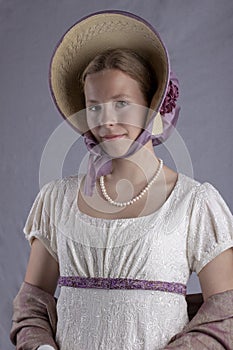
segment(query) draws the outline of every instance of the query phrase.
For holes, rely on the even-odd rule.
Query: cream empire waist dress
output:
[[[204,266],[222,252],[233,246],[233,221],[231,212],[217,190],[209,183],[202,184],[180,173],[174,189],[162,207],[154,213],[142,217],[114,220],[91,217],[79,211],[77,204],[77,193],[81,178],[77,175],[53,181],[43,186],[36,198],[27,219],[24,230],[27,239],[31,242],[34,237],[38,238],[59,263],[61,276],[70,276],[135,279],[141,280],[174,282],[186,285],[192,271],[199,273]],[[57,304],[58,319],[56,340],[61,350],[151,350],[162,349],[175,334],[181,331],[188,321],[186,300],[183,294],[153,290],[78,288],[62,286]]]

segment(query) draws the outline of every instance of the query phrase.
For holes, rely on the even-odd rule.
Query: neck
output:
[[[147,144],[142,147],[134,154],[127,158],[113,159],[112,164],[112,172],[108,177],[117,181],[120,179],[128,179],[135,184],[139,184],[146,181],[147,182],[153,177],[158,167],[159,163],[158,159],[155,154],[153,147],[152,142],[148,142]]]

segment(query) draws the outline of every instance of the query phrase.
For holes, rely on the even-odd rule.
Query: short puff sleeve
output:
[[[227,205],[217,190],[209,183],[205,183],[199,186],[195,195],[190,216],[188,238],[188,257],[190,269],[198,274],[204,266],[224,251],[229,248],[233,247],[233,217]]]
[[[57,250],[57,238],[55,220],[55,201],[56,197],[54,189],[54,180],[42,187],[35,200],[32,206],[25,224],[23,231],[30,244],[31,244],[34,238],[38,238],[46,248],[53,257],[58,261]]]

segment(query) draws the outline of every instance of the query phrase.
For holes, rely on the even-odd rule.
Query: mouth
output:
[[[126,136],[124,135],[126,134],[123,134],[119,135],[106,135],[102,137],[102,140],[105,141],[110,141],[120,139]]]

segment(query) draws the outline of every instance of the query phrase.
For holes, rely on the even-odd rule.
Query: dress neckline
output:
[[[173,199],[174,199],[182,181],[182,176],[186,176],[181,173],[178,173],[177,179],[172,191],[166,200],[162,205],[162,206],[155,211],[147,215],[140,216],[138,217],[120,218],[116,218],[112,219],[106,218],[95,217],[82,212],[79,208],[78,205],[78,194],[80,185],[84,175],[82,177],[78,176],[77,181],[78,179],[78,184],[77,188],[75,204],[76,206],[76,215],[80,216],[81,217],[87,221],[94,223],[94,222],[110,224],[111,223],[120,223],[134,221],[143,221],[149,219],[149,220],[153,217],[159,215],[162,211],[166,210],[169,205],[171,205]]]

